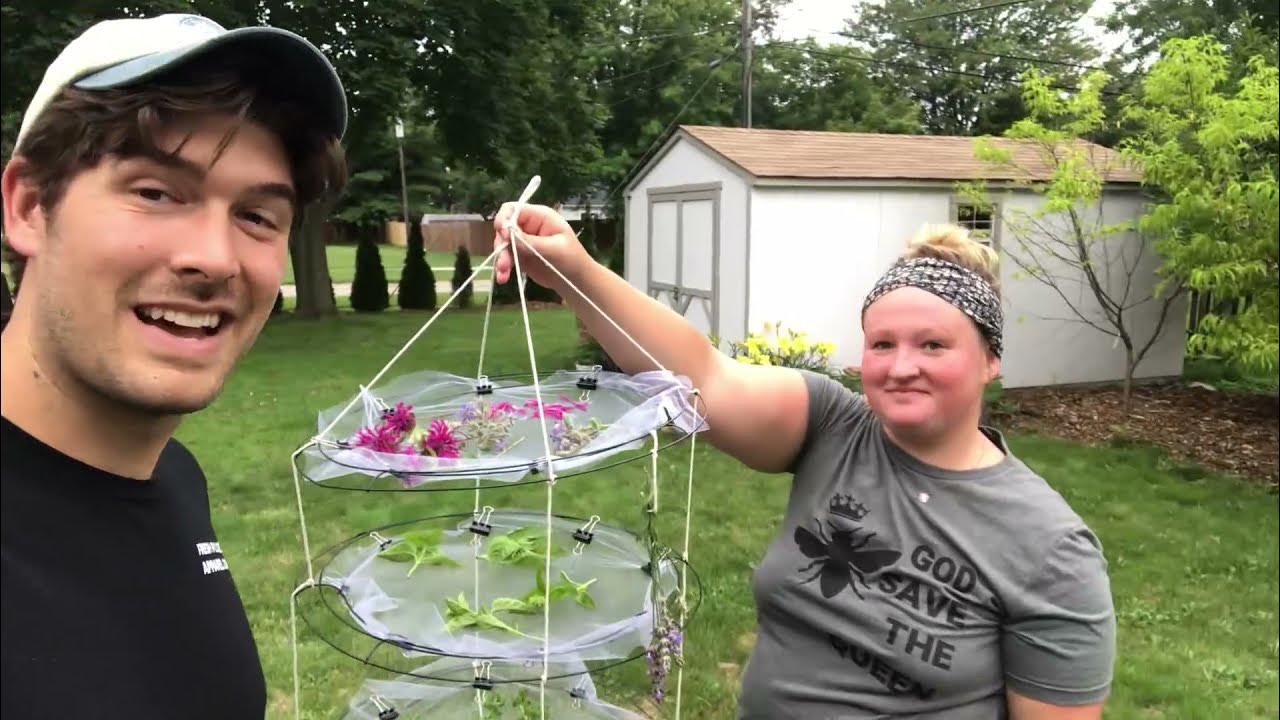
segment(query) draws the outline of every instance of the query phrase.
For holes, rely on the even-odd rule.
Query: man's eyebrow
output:
[[[296,207],[297,203],[297,196],[295,190],[290,185],[282,183],[263,183],[252,186],[249,190],[249,194],[277,198],[287,201],[290,205]]]
[[[207,169],[199,164],[177,155],[161,153],[149,153],[138,157],[140,158],[177,171],[189,176],[194,180],[203,181],[207,174]],[[253,185],[250,189],[248,194],[278,198],[286,201],[296,208],[297,202],[297,194],[293,187],[285,183],[270,182]]]

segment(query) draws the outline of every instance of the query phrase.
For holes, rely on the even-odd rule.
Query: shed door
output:
[[[687,318],[693,326],[706,335],[718,335],[718,280],[720,189],[718,183],[711,186],[649,189],[648,291],[651,296],[666,304]]]

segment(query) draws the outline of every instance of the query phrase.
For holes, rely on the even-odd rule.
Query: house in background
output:
[[[1018,387],[1114,381],[1124,378],[1125,350],[1115,339],[1079,321],[1058,292],[1020,271],[1010,254],[1022,252],[1004,221],[1016,211],[1031,213],[1043,198],[975,158],[973,138],[680,126],[625,187],[626,278],[634,286],[675,308],[705,333],[721,338],[722,348],[773,321],[836,344],[835,363],[842,367],[860,365],[863,340],[859,319],[862,299],[923,224],[950,222],[971,228],[1000,252],[1005,324],[1003,386]],[[1109,149],[1089,144],[1089,152],[1108,169],[1100,207],[1086,209],[1109,223],[1138,220],[1145,202],[1137,173],[1121,167]],[[1181,375],[1184,353],[1183,308],[1173,307],[1163,332],[1136,371],[1137,380]],[[1085,315],[1102,317],[1083,278],[1065,266],[1050,271],[1066,276],[1060,286]],[[1151,297],[1156,284],[1157,257],[1127,252],[1139,269],[1132,276],[1131,298]],[[1028,180],[1047,180],[1049,172],[1032,149],[1007,140],[997,140],[1013,151]],[[1152,300],[1131,311],[1136,338],[1145,339],[1157,324],[1160,304]],[[988,209],[971,204],[957,190],[958,181],[985,180],[995,205]],[[1109,243],[1137,245],[1130,233],[1113,236]],[[1112,273],[1108,282],[1124,283],[1123,273]]]

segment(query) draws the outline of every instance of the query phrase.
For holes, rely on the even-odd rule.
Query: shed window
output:
[[[998,209],[993,205],[982,206],[969,203],[958,203],[953,205],[954,213],[953,221],[956,225],[968,229],[972,238],[985,244],[997,247],[996,239],[997,235]]]

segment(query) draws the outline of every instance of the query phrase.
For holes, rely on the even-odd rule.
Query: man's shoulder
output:
[[[171,438],[163,449],[156,467],[155,476],[159,479],[171,478],[177,480],[184,487],[199,488],[202,494],[206,492],[206,477],[199,461],[194,454],[186,445],[176,438]]]

